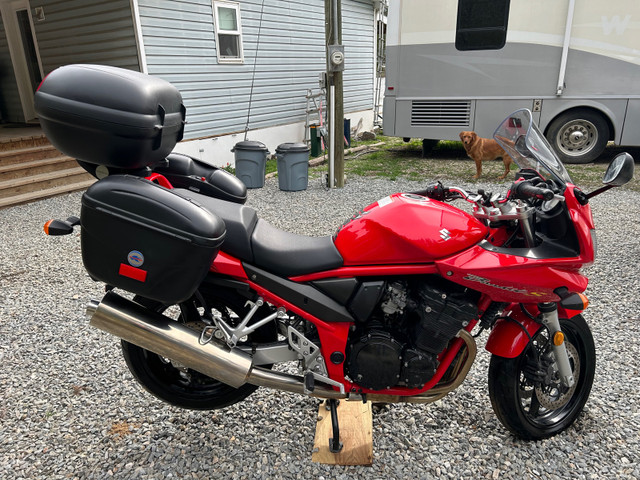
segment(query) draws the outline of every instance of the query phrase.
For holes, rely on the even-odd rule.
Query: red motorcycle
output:
[[[419,192],[393,194],[366,207],[330,236],[314,238],[281,231],[258,217],[257,211],[243,204],[247,192],[232,176],[189,157],[169,153],[182,134],[184,108],[176,90],[168,83],[132,72],[107,67],[72,66],[53,71],[36,94],[36,106],[45,132],[58,148],[77,157],[82,165],[101,179],[83,194],[81,216],[47,223],[48,234],[68,233],[80,223],[83,261],[90,276],[109,285],[103,299],[87,305],[91,325],[122,338],[123,358],[142,387],[169,404],[192,409],[217,409],[239,402],[261,386],[328,399],[334,414],[336,399],[426,403],[442,398],[461,384],[476,356],[475,336],[488,329],[487,350],[492,354],[488,377],[491,404],[505,428],[525,439],[543,439],[570,427],[584,407],[594,378],[596,356],[592,335],[581,313],[588,306],[584,293],[588,282],[581,269],[595,261],[596,239],[589,198],[632,179],[634,164],[630,154],[617,155],[604,175],[604,187],[587,195],[575,186],[526,109],[510,114],[493,135],[520,168],[507,193],[470,192],[436,183]],[[297,361],[298,375],[272,370],[272,365]],[[454,199],[471,203],[472,214],[449,205]],[[142,116],[154,117],[145,136]],[[118,289],[135,295],[131,300],[119,294]],[[173,115],[181,119],[167,125]]]

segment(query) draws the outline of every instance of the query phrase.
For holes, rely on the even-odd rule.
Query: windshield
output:
[[[563,164],[555,154],[545,138],[533,121],[531,111],[527,109],[521,109],[509,115],[495,131],[494,138],[503,148],[521,169],[532,169],[545,179],[553,179],[564,184],[572,182]]]

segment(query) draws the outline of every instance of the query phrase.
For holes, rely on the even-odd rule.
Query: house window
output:
[[[217,53],[219,63],[244,63],[243,55],[242,36],[240,12],[240,7],[238,3],[231,2],[213,1],[214,8],[215,26]]]
[[[457,50],[471,50],[500,49],[504,47],[506,39],[510,0],[459,0],[455,45]]]

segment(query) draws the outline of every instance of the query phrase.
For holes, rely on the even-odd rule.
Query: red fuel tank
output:
[[[488,228],[468,213],[444,203],[414,194],[396,193],[370,205],[343,225],[335,235],[335,244],[344,259],[344,265],[366,265],[426,263],[457,253],[477,243],[487,235]]]

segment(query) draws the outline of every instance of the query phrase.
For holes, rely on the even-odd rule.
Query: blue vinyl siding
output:
[[[251,108],[250,129],[255,129],[304,121],[307,89],[318,89],[318,76],[325,68],[324,0],[299,0],[283,1],[265,0],[258,48],[258,37],[262,0],[240,1],[245,64],[233,65],[217,63],[212,0],[138,0],[148,72],[170,81],[181,91],[187,107],[187,124],[185,138],[190,139],[241,131],[245,128],[254,68],[255,76]],[[343,40],[346,55],[345,86],[345,112],[371,109],[373,104],[374,40],[373,6],[370,1],[342,0]]]
[[[62,65],[73,63],[91,63],[111,65],[136,70],[140,70],[133,18],[129,0],[39,0],[35,5],[32,1],[32,6],[40,6],[44,8],[45,20],[34,24],[43,69],[45,74]]]

